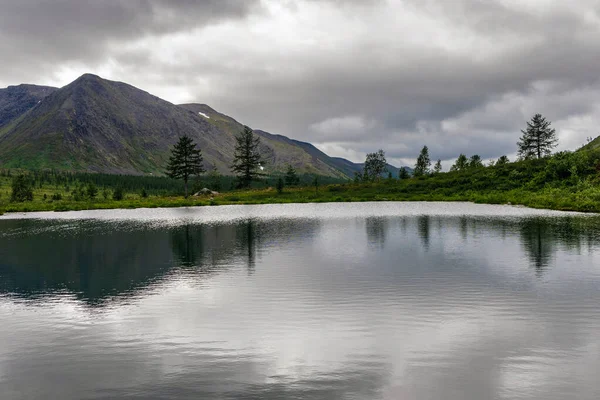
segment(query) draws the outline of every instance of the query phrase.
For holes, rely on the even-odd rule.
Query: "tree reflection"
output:
[[[520,231],[522,244],[528,256],[530,263],[535,269],[537,276],[542,276],[545,269],[547,268],[554,253],[554,242],[556,239],[555,231],[552,226],[548,223],[546,219],[538,218],[525,220],[521,224]]]
[[[367,238],[370,244],[378,245],[382,249],[385,245],[386,238],[388,227],[386,218],[378,217],[368,217],[365,222]]]
[[[239,246],[245,254],[248,274],[253,274],[255,270],[256,265],[257,223],[253,219],[249,219],[237,225],[238,226],[237,230],[239,237]]]
[[[425,250],[428,250],[430,245],[430,216],[426,215],[422,215],[417,218],[418,233],[423,243]]]
[[[173,253],[175,257],[182,266],[189,267],[196,266],[199,260],[202,256],[203,245],[202,240],[203,236],[202,227],[198,226],[191,227],[189,224],[182,227],[174,229],[171,235],[171,238]]]

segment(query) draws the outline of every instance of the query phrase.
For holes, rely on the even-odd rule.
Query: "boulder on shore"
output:
[[[198,192],[193,195],[194,196],[196,197],[206,195],[218,195],[219,193],[215,191],[213,191],[207,188],[203,188]]]

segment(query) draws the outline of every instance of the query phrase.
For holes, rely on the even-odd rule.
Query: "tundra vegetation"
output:
[[[563,151],[550,154],[557,142],[554,131],[543,117],[536,115],[528,125],[517,145],[519,158],[511,162],[506,155],[485,164],[480,156],[460,154],[448,172],[443,172],[439,160],[432,169],[429,149],[425,145],[418,156],[412,176],[405,167],[391,180],[385,168],[386,163],[384,150],[368,154],[363,173],[352,181],[343,181],[310,174],[298,175],[291,164],[282,174],[260,175],[258,167],[249,169],[242,164],[245,157],[254,167],[260,158],[257,142],[245,131],[240,137],[240,161],[232,172],[238,172],[237,177],[219,174],[216,170],[196,176],[190,181],[193,192],[205,187],[221,192],[210,196],[183,196],[185,191],[183,182],[169,177],[71,173],[54,171],[0,170],[0,211],[52,211],[122,208],[195,206],[213,205],[323,202],[402,201],[469,201],[478,203],[523,205],[536,208],[590,212],[600,212],[600,137],[592,140],[576,151]]]

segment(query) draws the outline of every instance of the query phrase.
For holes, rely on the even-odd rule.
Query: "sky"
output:
[[[411,165],[424,145],[428,145],[432,160],[443,159],[446,169],[459,154],[478,154],[487,161],[505,154],[514,159],[520,131],[535,113],[542,113],[557,131],[560,150],[573,150],[600,134],[600,25],[600,1],[512,0],[115,0],[0,0],[0,87],[22,83],[64,86],[84,73],[94,73],[108,79],[126,82],[174,103],[198,102],[207,104],[249,126],[312,143],[329,154],[361,162],[367,153],[382,148],[391,164]]]

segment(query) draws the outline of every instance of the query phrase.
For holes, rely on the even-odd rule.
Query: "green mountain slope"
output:
[[[222,174],[229,174],[234,155],[235,137],[244,127],[241,123],[203,104],[175,105],[125,83],[106,80],[87,73],[61,89],[24,85],[2,89],[0,95],[0,168],[49,169],[128,174],[162,174],[172,147],[181,135],[188,134],[202,149],[207,169],[217,168]],[[346,160],[329,157],[311,144],[256,130],[261,139],[266,172],[283,172],[290,163],[301,173],[309,173],[349,179],[360,166]]]

